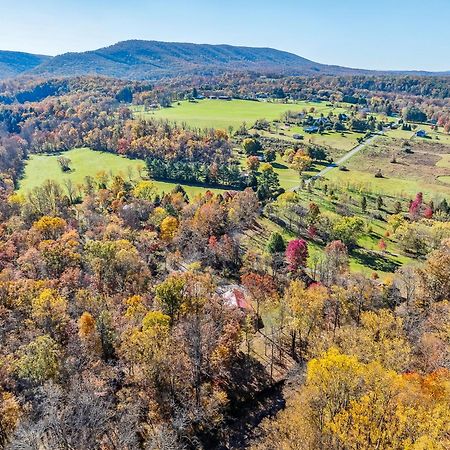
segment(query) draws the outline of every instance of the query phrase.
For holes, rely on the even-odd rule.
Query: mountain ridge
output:
[[[29,71],[52,58],[49,56],[16,51],[0,51],[0,78],[14,77],[23,73]]]
[[[197,44],[174,42],[169,43],[158,41],[129,40],[120,42],[100,49],[79,53],[67,53],[56,57],[32,71],[38,74],[47,74],[64,76],[93,74],[100,75],[110,75],[120,78],[134,78],[138,79],[155,78],[185,74],[196,74],[203,75],[216,74],[226,71],[253,71],[283,73],[294,75],[324,73],[333,74],[342,70],[336,65],[328,70],[328,66],[314,62],[293,54],[265,47],[260,48],[256,47],[234,46],[223,44]]]
[[[19,52],[0,51],[0,79],[22,75],[51,77],[56,76],[68,77],[79,75],[99,75],[129,79],[155,79],[180,75],[215,75],[229,71],[243,72],[253,71],[258,73],[292,75],[352,75],[401,74],[440,76],[450,75],[450,72],[404,71],[380,71],[352,68],[318,63],[292,53],[267,47],[236,46],[225,44],[205,44],[136,40],[128,40],[98,49],[81,52],[70,52],[52,57]]]

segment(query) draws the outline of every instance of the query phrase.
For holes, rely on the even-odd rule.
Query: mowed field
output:
[[[299,101],[287,103],[277,102],[241,100],[216,100],[206,99],[195,102],[183,101],[174,104],[169,108],[164,108],[157,110],[145,110],[143,106],[132,107],[135,118],[158,118],[200,129],[211,128],[223,129],[228,131],[230,127],[235,131],[244,123],[251,132],[256,132],[263,136],[288,141],[294,144],[301,142],[323,146],[327,147],[329,155],[336,160],[357,145],[359,137],[364,133],[327,131],[321,134],[306,134],[302,126],[289,125],[281,120],[284,113],[288,111],[305,112],[315,117],[326,116],[330,113],[337,115],[343,113],[350,115],[352,105],[343,103],[334,105],[326,102]],[[269,123],[269,130],[255,130],[251,128],[258,119],[266,119]],[[292,180],[285,184],[282,179],[282,187],[292,187]],[[304,136],[302,141],[293,138],[296,134]],[[281,176],[286,174],[281,172]],[[291,179],[292,174],[288,174]]]
[[[111,175],[121,174],[125,178],[132,178],[137,179],[139,175],[139,168],[145,168],[145,163],[141,160],[134,160],[106,152],[102,152],[94,151],[88,148],[77,148],[65,152],[61,155],[71,160],[70,171],[63,172],[57,160],[60,154],[39,154],[31,155],[26,165],[25,169],[24,176],[20,182],[20,191],[23,192],[29,191],[47,180],[53,180],[63,184],[66,180],[70,180],[75,184],[83,184],[86,176],[90,176],[95,177],[99,172],[103,171]]]
[[[415,141],[432,142],[440,143],[450,145],[450,134],[444,133],[441,127],[438,131],[432,130],[431,125],[420,124],[416,124],[417,128],[413,131],[408,131],[399,129],[393,130],[389,130],[386,132],[387,136],[400,139],[410,139]],[[419,130],[425,130],[429,136],[426,138],[420,138],[415,136],[415,133]]]
[[[103,171],[111,176],[120,175],[126,179],[130,179],[136,181],[140,179],[140,173],[145,172],[145,162],[141,160],[135,160],[109,153],[96,151],[86,148],[80,148],[67,151],[63,155],[71,160],[71,170],[63,173],[57,160],[59,155],[50,155],[46,154],[32,155],[27,162],[25,168],[24,175],[20,182],[19,189],[20,193],[25,194],[34,188],[41,185],[47,180],[53,180],[59,183],[64,189],[64,184],[67,180],[71,180],[74,185],[83,184],[86,176],[90,176],[95,177],[98,173]],[[160,192],[169,192],[175,187],[176,183],[153,181]],[[190,197],[202,192],[205,192],[206,188],[199,186],[182,185]],[[209,189],[212,191],[221,192],[220,190],[214,189]]]
[[[442,141],[436,141],[425,139],[421,140],[415,139],[408,141],[411,151],[406,153],[403,140],[386,137],[365,148],[346,163],[347,171],[343,171],[336,169],[329,172],[325,177],[331,181],[346,185],[349,189],[407,198],[411,198],[418,192],[422,192],[429,198],[438,199],[450,196],[450,186],[448,182],[450,175],[450,145],[443,144]],[[382,178],[376,178],[375,173],[381,169]],[[395,162],[392,161],[395,155]]]
[[[350,131],[341,132],[331,131],[326,131],[321,134],[317,133],[311,134],[307,134],[304,132],[302,127],[291,127],[290,134],[304,134],[304,142],[315,145],[329,147],[329,152],[332,157],[336,159],[352,149],[353,148],[358,145],[358,138],[364,136],[364,133],[358,133]]]
[[[206,99],[195,102],[183,101],[174,104],[169,108],[145,111],[143,107],[133,107],[135,117],[142,118],[157,118],[166,119],[173,122],[184,123],[191,127],[204,129],[205,128],[215,128],[227,130],[231,125],[235,130],[245,123],[250,129],[258,119],[265,119],[269,121],[280,119],[283,113],[287,111],[309,111],[313,108],[313,113],[319,115],[322,113],[326,116],[331,109],[337,114],[347,111],[339,107],[335,108],[328,106],[324,103],[306,102],[287,103],[275,102],[240,100],[214,100]]]

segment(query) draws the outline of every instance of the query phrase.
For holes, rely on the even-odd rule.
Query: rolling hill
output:
[[[46,76],[100,75],[128,79],[154,79],[179,75],[213,75],[231,71],[253,71],[266,74],[305,75],[329,75],[380,74],[381,72],[321,64],[291,53],[270,48],[262,48],[221,45],[161,42],[157,41],[129,40],[95,50],[77,53],[67,53],[53,57],[14,52],[0,52],[0,78],[12,77],[20,74]],[[414,75],[434,75],[426,72],[413,72]],[[408,72],[391,72],[391,74],[404,74]],[[441,73],[435,75],[445,75],[450,73]]]
[[[363,72],[358,70],[320,64],[290,53],[269,48],[240,47],[228,45],[215,45],[132,40],[121,42],[111,46],[96,50],[80,53],[69,53],[57,56],[32,70],[35,74],[63,76],[72,75],[97,74],[123,78],[144,79],[183,74],[215,74],[226,71],[255,71],[267,73],[272,72],[296,75],[331,74],[338,74]]]
[[[38,55],[28,53],[9,51],[0,51],[0,79],[2,79],[16,76],[29,71],[52,58],[48,56]]]

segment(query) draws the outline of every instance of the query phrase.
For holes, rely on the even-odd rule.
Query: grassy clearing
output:
[[[305,101],[292,103],[287,103],[263,101],[233,100],[229,101],[204,99],[196,102],[183,101],[176,103],[171,107],[157,110],[145,111],[141,105],[133,107],[135,117],[144,118],[159,118],[180,123],[186,123],[189,127],[200,128],[213,128],[228,129],[231,125],[236,131],[244,122],[250,127],[259,119],[265,119],[269,121],[279,120],[285,111],[307,111],[314,115],[327,114],[331,111],[335,114],[349,112],[345,107],[337,106],[338,107],[329,106],[323,102],[318,103]]]
[[[212,128],[227,129],[232,126],[236,131],[244,122],[250,127],[259,119],[266,119],[270,121],[279,119],[283,113],[290,110],[300,111],[304,108],[301,105],[270,102],[265,102],[238,100],[227,101],[223,100],[211,100],[207,99],[194,102],[183,101],[175,104],[169,108],[165,108],[154,111],[145,111],[140,107],[135,107],[135,116],[146,118],[160,118],[179,123],[185,123],[191,127],[204,129],[205,128]]]
[[[327,131],[321,134],[317,133],[313,134],[306,134],[303,129],[303,127],[295,126],[288,127],[282,126],[276,130],[273,126],[271,131],[258,131],[262,136],[279,139],[292,142],[292,144],[306,142],[304,143],[328,147],[330,156],[336,159],[352,149],[358,144],[357,138],[364,135],[363,134],[347,131],[343,133],[331,131]],[[304,136],[304,140],[300,141],[293,138],[296,133]]]
[[[407,180],[399,178],[375,178],[373,174],[363,171],[359,171],[353,169],[347,172],[343,172],[338,170],[334,170],[327,173],[325,177],[329,180],[349,189],[358,189],[363,192],[371,192],[382,195],[391,195],[402,198],[414,196],[418,192],[422,192],[428,196],[433,196],[437,194],[445,195],[449,192],[446,186],[422,183],[414,180]]]
[[[110,153],[94,151],[88,148],[78,148],[64,152],[64,156],[71,160],[70,166],[71,170],[67,172],[62,171],[57,160],[60,155],[40,154],[32,155],[27,162],[22,180],[19,188],[21,192],[29,191],[36,187],[41,185],[45,180],[53,180],[61,184],[70,179],[75,185],[83,183],[86,176],[90,176],[95,177],[99,172],[104,171],[109,174],[115,175],[119,174],[126,178],[138,178],[139,170],[145,167],[144,161],[130,159]]]
[[[402,140],[390,138],[383,138],[365,148],[345,164],[349,171],[332,170],[327,174],[326,178],[347,187],[383,195],[391,195],[399,197],[410,197],[420,191],[432,198],[439,198],[450,195],[450,190],[445,177],[450,176],[450,162],[449,147],[441,142],[415,139],[408,142],[412,152],[407,153]],[[384,178],[376,178],[375,175],[380,169]]]
[[[385,132],[387,136],[397,139],[403,139],[408,140],[413,138],[415,134],[413,131],[409,131],[403,130],[399,128],[400,129],[396,129],[388,130]]]
[[[417,130],[422,129],[426,131],[427,132],[428,138],[420,138],[416,137],[413,139],[419,140],[437,142],[448,145],[450,145],[450,134],[445,133],[441,131],[437,131],[433,130],[432,129],[431,125],[425,125],[419,124]]]
[[[436,167],[449,168],[450,168],[450,154],[446,154],[441,157],[441,159],[436,163]]]
[[[365,135],[362,133],[357,133],[349,131],[344,132],[326,131],[321,134],[317,133],[311,134],[306,134],[302,127],[291,127],[286,133],[291,136],[294,134],[303,134],[306,143],[329,147],[338,150],[338,152],[333,152],[332,156],[337,157],[350,150],[358,144],[357,138]]]
[[[322,146],[330,147],[342,151],[340,152],[333,152],[332,156],[335,158],[340,156],[344,153],[350,150],[355,147],[358,143],[357,139],[365,134],[350,132],[340,133],[342,132],[326,132],[322,134],[309,135],[305,137],[306,142]]]
[[[283,161],[279,154],[277,158],[273,164],[274,170],[279,176],[280,186],[286,190],[286,191],[296,187],[300,184],[300,180],[299,173],[295,170],[291,169],[287,163]]]
[[[139,173],[145,172],[145,162],[141,160],[135,160],[127,158],[110,153],[94,151],[88,148],[79,148],[64,152],[64,156],[71,160],[71,170],[67,172],[62,171],[57,160],[59,155],[50,155],[46,154],[32,155],[27,162],[22,180],[20,181],[19,192],[25,193],[40,185],[47,180],[53,180],[63,185],[67,180],[71,180],[74,185],[83,184],[86,176],[90,176],[95,177],[99,172],[103,171],[110,175],[120,175],[126,179],[139,180]],[[159,181],[153,181],[160,192],[169,192],[175,187],[176,183],[172,183]],[[190,197],[206,191],[206,188],[199,186],[182,185]],[[221,190],[215,189],[209,189],[215,192],[222,192]]]
[[[421,124],[416,124],[417,128],[413,131],[408,131],[399,129],[393,130],[389,130],[386,132],[387,136],[394,138],[401,139],[412,139],[416,141],[433,142],[441,143],[446,145],[450,145],[450,135],[441,131],[440,130],[436,131],[432,129],[431,125]],[[419,130],[425,130],[429,136],[426,138],[420,138],[415,136],[415,132]]]

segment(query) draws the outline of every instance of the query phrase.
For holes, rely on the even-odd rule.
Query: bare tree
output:
[[[57,158],[57,160],[60,166],[62,171],[65,172],[69,171],[70,169],[71,160],[67,157],[63,156],[61,156]]]
[[[405,296],[407,306],[409,306],[415,299],[418,281],[418,276],[417,272],[415,268],[411,266],[402,266],[396,273],[396,280],[399,285],[400,292]]]

